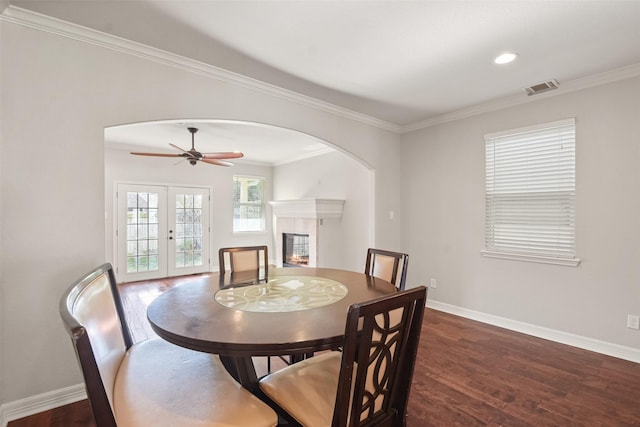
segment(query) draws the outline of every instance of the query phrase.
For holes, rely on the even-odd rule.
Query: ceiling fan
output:
[[[168,144],[172,147],[182,152],[174,154],[162,153],[136,152],[130,152],[134,155],[166,157],[181,157],[188,161],[191,165],[195,165],[199,162],[222,166],[233,166],[233,163],[226,161],[226,159],[240,158],[243,157],[243,153],[239,152],[226,152],[204,153],[195,150],[194,145],[194,136],[198,129],[194,127],[188,127],[187,130],[191,133],[192,145],[190,150],[185,150],[172,143]]]

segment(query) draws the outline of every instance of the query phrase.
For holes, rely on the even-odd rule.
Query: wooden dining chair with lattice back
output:
[[[400,290],[404,290],[405,286],[409,255],[404,253],[396,252],[385,250],[368,248],[365,266],[365,274],[383,279],[388,281],[395,285]]]
[[[237,383],[225,369],[218,356],[186,349],[157,338],[133,344],[127,324],[111,264],[103,264],[78,281],[63,294],[59,308],[63,322],[71,338],[84,378],[90,405],[98,427],[163,427],[174,426],[196,427],[260,426],[277,426],[277,416],[274,411]]]
[[[259,381],[260,389],[266,398],[291,424],[309,427],[404,426],[408,401],[423,319],[427,292],[426,286],[386,295],[370,301],[351,305],[348,311],[345,329],[344,350],[322,353],[265,376]]]

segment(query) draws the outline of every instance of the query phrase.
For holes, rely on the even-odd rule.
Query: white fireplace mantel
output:
[[[322,219],[338,219],[342,216],[345,200],[333,199],[300,199],[298,200],[292,200],[272,201],[268,203],[272,206],[272,213],[274,217],[291,218]]]
[[[299,200],[285,200],[269,202],[272,207],[275,252],[276,256],[275,263],[277,267],[283,267],[283,234],[290,233],[308,235],[309,242],[308,267],[316,267],[323,257],[323,250],[318,247],[325,240],[325,247],[328,241],[324,236],[336,234],[342,217],[345,200],[329,199],[301,199]]]

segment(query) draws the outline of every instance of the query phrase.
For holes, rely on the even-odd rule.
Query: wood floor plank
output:
[[[427,310],[415,376],[410,398],[408,423],[409,427],[462,425],[467,426],[484,425],[525,426],[597,426],[640,425],[640,365],[465,319],[432,310]]]
[[[407,427],[506,426],[512,427],[571,426],[640,426],[640,364],[618,359],[507,330],[427,308],[409,402]],[[135,342],[155,336],[146,319],[146,308],[153,299],[168,289],[199,277],[186,277],[121,285],[121,294]],[[7,427],[95,427],[87,400],[10,422]],[[266,358],[254,358],[258,375],[266,374]],[[276,370],[284,364],[277,358],[271,358]]]

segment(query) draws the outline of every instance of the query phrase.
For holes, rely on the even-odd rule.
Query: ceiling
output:
[[[510,97],[527,97],[523,88],[554,79],[563,84],[640,63],[640,1],[539,1],[498,1],[472,0],[464,1],[320,0],[278,1],[106,0],[79,1],[75,0],[10,0],[10,4],[131,40],[234,72],[386,122],[400,129],[460,111]],[[494,57],[507,50],[519,54],[515,62],[500,66],[493,64]],[[168,136],[157,135],[157,141],[168,140]]]
[[[191,147],[191,134],[186,128],[193,127],[199,129],[194,135],[194,148],[203,153],[237,151],[244,153],[243,159],[231,159],[232,164],[238,163],[273,166],[307,158],[333,151],[326,143],[312,136],[288,129],[255,123],[223,120],[172,121],[150,122],[117,126],[105,129],[105,143],[115,149],[167,153],[180,153],[168,144],[172,143],[188,151]],[[172,159],[160,159],[160,161],[171,165]],[[174,158],[173,163],[178,164]]]

